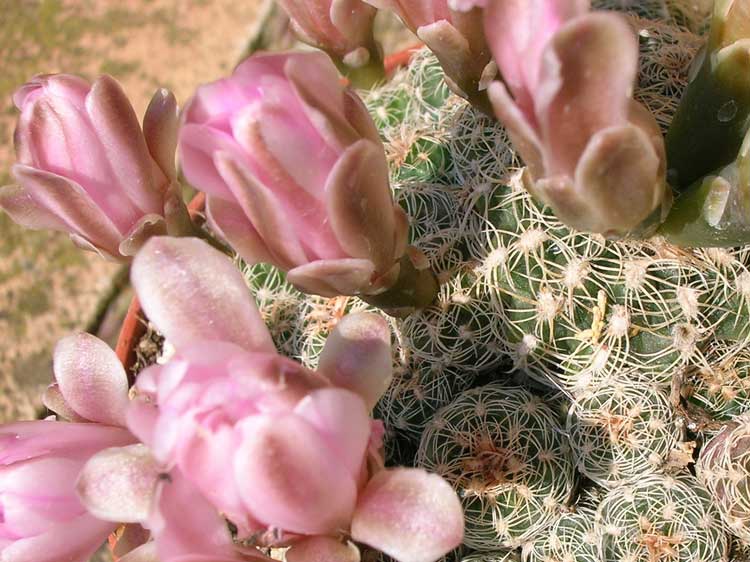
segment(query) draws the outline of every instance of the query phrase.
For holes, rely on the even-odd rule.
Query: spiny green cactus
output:
[[[448,366],[413,360],[411,362],[400,366],[394,374],[394,379],[385,395],[380,400],[376,409],[377,417],[383,420],[388,427],[393,429],[405,438],[418,442],[425,427],[430,421],[437,410],[452,401],[454,397],[471,385],[475,377],[475,373],[459,370]]]
[[[696,478],[686,473],[677,476],[649,475],[631,484],[615,488],[608,493],[602,501],[597,512],[596,531],[600,538],[600,555],[602,561],[657,562],[682,562],[705,561],[721,562],[728,560],[728,540],[718,514],[708,493]]]
[[[486,552],[470,554],[461,559],[461,562],[518,562],[520,557],[516,551],[494,551],[490,552]]]
[[[724,521],[733,534],[746,544],[750,544],[750,417],[745,413],[726,426],[706,444],[701,452],[697,466],[697,474],[709,491]]]
[[[663,470],[670,460],[670,454],[675,451],[683,435],[683,422],[677,415],[666,394],[661,390],[649,384],[622,378],[591,387],[581,394],[571,407],[567,422],[571,445],[576,457],[578,471],[604,487],[610,487]]]
[[[464,393],[436,414],[423,433],[417,458],[417,465],[442,476],[454,486],[462,500],[466,522],[464,544],[476,550],[491,551],[500,548],[516,548],[542,531],[559,516],[561,507],[570,501],[575,483],[574,464],[554,412],[540,399],[522,388],[494,383]]]
[[[565,513],[553,524],[551,528],[523,546],[523,562],[547,562],[551,561],[568,562],[599,562],[598,543],[598,537],[595,530],[595,509],[584,507],[571,512]]]
[[[704,353],[705,364],[694,368],[687,377],[682,389],[683,394],[691,403],[696,405],[717,422],[725,422],[750,410],[750,351],[747,347],[739,348],[725,342],[718,341],[712,343]]]

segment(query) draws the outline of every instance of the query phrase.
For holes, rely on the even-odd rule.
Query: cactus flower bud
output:
[[[577,229],[613,236],[622,236],[640,231],[658,221],[671,203],[671,192],[665,182],[665,159],[661,133],[653,116],[632,98],[637,69],[638,46],[633,32],[620,16],[612,13],[587,13],[589,3],[584,0],[562,2],[549,0],[488,0],[486,10],[485,31],[506,85],[496,81],[490,87],[489,94],[498,118],[506,126],[514,144],[528,166],[527,187],[537,197],[551,207],[560,220]]]
[[[355,295],[378,300],[373,304],[389,309],[425,306],[433,300],[437,286],[431,273],[421,268],[420,258],[407,248],[407,217],[393,201],[388,182],[388,169],[381,140],[363,104],[353,92],[342,86],[333,63],[323,53],[290,53],[254,56],[239,65],[231,77],[201,87],[186,108],[180,138],[180,157],[185,175],[192,184],[207,193],[207,209],[211,225],[249,262],[267,261],[288,272],[288,280],[304,292],[326,296]]]
[[[0,204],[18,224],[31,228],[47,228],[68,232],[76,244],[120,260],[133,255],[146,236],[167,231],[165,208],[185,209],[173,186],[177,119],[175,97],[163,90],[157,92],[144,118],[144,135],[129,100],[115,80],[105,74],[92,84],[76,76],[61,74],[36,77],[15,92],[14,101],[21,112],[15,133],[15,140],[18,162],[11,170],[17,184],[0,189]]]
[[[491,60],[491,54],[485,39],[482,23],[481,3],[474,0],[364,0],[374,6],[394,11],[409,29],[413,32],[435,53],[445,72],[447,81],[453,91],[465,98],[483,112],[492,115],[492,110],[486,97],[486,87],[497,71]]]
[[[383,64],[381,52],[373,37],[373,26],[376,10],[361,0],[278,0],[290,17],[293,29],[301,40],[328,53],[344,73],[354,80],[359,73],[368,72],[372,75],[368,83],[360,81],[357,85],[369,85],[383,77]]]
[[[707,44],[693,63],[692,78],[681,100],[666,137],[666,147],[669,165],[669,180],[675,188],[683,190],[705,175],[727,165],[735,159],[749,127],[750,105],[750,0],[716,0]]]

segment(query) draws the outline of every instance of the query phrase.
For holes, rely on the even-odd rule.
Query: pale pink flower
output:
[[[151,232],[166,232],[164,207],[177,207],[176,190],[169,189],[174,176],[174,156],[177,120],[174,96],[162,89],[155,95],[144,118],[144,131],[142,131],[130,102],[117,82],[109,76],[101,76],[92,84],[77,76],[60,74],[38,76],[17,90],[12,99],[21,112],[15,132],[15,142],[18,161],[11,170],[17,184],[0,188],[0,204],[17,223],[30,228],[46,228],[68,232],[75,244],[121,260],[133,255],[144,238]]]
[[[104,451],[88,462],[79,484],[82,499],[97,517],[114,521],[139,522],[153,532],[156,552],[163,562],[184,562],[185,553],[224,562],[261,556],[254,550],[242,550],[233,545],[219,512],[237,527],[239,537],[292,544],[291,559],[356,559],[353,550],[333,539],[343,533],[408,562],[430,562],[461,543],[463,519],[459,500],[446,481],[418,470],[382,471],[377,448],[382,426],[369,418],[369,410],[387,386],[392,370],[388,327],[380,317],[368,313],[342,319],[323,351],[318,373],[275,354],[242,278],[225,256],[197,239],[154,238],[148,242],[133,262],[133,281],[148,317],[177,349],[166,364],[149,367],[138,376],[135,397],[128,410],[128,427],[146,444]],[[405,521],[413,533],[409,541],[402,540]],[[192,312],[197,316],[195,325],[180,320]],[[199,311],[191,307],[194,301],[201,303]],[[212,271],[207,281],[201,275]]]
[[[98,423],[71,423],[52,421],[29,421],[0,426],[0,560],[11,562],[86,562],[117,525],[91,516],[79,500],[76,491],[76,481],[86,462],[103,449],[131,444],[136,441],[132,434],[122,427],[127,404],[127,378],[113,351],[98,339],[85,333],[63,339],[57,346],[54,356],[54,369],[57,382],[46,394],[48,405],[70,418]]]
[[[115,524],[99,520],[88,513],[77,497],[75,485],[78,475],[89,458],[104,448],[132,443],[134,439],[128,431],[122,428],[92,424],[49,421],[29,421],[0,426],[0,560],[11,562],[86,562],[115,528]]]
[[[485,90],[490,80],[495,76],[496,68],[491,62],[491,54],[485,38],[482,21],[481,3],[474,0],[364,0],[377,8],[393,10],[407,27],[419,37],[434,53],[442,65],[448,83],[455,92],[470,101],[482,111],[492,113],[487,103]]]
[[[376,10],[361,0],[278,0],[290,17],[294,30],[302,40],[325,51],[348,66],[358,67],[368,63],[373,53],[377,55],[377,49],[373,37],[373,26]]]
[[[588,12],[588,0],[486,0],[485,31],[504,83],[494,82],[488,91],[497,117],[506,127],[530,174],[529,191],[551,207],[560,220],[577,229],[621,237],[657,225],[671,204],[671,192],[665,181],[666,169],[663,140],[655,118],[632,97],[638,70],[638,44],[633,31],[620,15],[609,12]]]
[[[211,225],[249,262],[267,261],[288,272],[287,279],[302,291],[328,296],[377,293],[394,284],[399,276],[399,260],[405,256],[408,226],[406,216],[392,199],[384,150],[379,135],[361,100],[343,85],[331,60],[321,52],[255,55],[238,66],[231,77],[201,87],[185,109],[179,144],[182,167],[189,182],[207,193],[207,209]]]
[[[140,398],[130,407],[130,427],[150,447],[159,464],[178,467],[220,511],[226,514],[245,535],[271,526],[293,533],[318,534],[345,527],[352,514],[371,431],[368,410],[384,391],[391,376],[390,334],[383,320],[370,314],[344,323],[325,351],[323,363],[333,378],[354,391],[332,387],[329,379],[276,354],[244,281],[229,259],[198,239],[154,238],[148,242],[133,263],[132,279],[147,316],[176,348],[176,354],[166,365],[150,367],[140,374],[136,385]],[[309,481],[304,497],[294,498],[301,490],[283,484],[302,478]],[[266,466],[256,453],[265,448],[277,451]],[[191,315],[196,321],[182,321],[180,314]]]

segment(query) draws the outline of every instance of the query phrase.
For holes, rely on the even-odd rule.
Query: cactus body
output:
[[[607,494],[600,505],[597,514],[597,532],[600,537],[600,559],[607,562],[630,560],[636,562],[709,560],[718,562],[728,560],[728,539],[720,522],[719,516],[707,492],[694,477],[685,474],[677,476],[653,475],[644,478],[633,484],[614,489]]]
[[[750,420],[745,414],[729,424],[710,441],[706,445],[701,452],[697,469],[700,478],[710,492],[728,529],[745,544],[750,544],[750,461]]]
[[[523,562],[546,562],[550,560],[584,562],[598,562],[598,539],[595,529],[595,510],[587,507],[573,512],[563,514],[553,525],[549,530],[532,541],[525,544],[523,548]]]
[[[577,467],[581,473],[602,486],[613,487],[648,474],[662,471],[668,463],[671,452],[677,448],[683,433],[682,424],[664,392],[647,384],[622,380],[608,382],[591,388],[581,395],[571,407],[567,422],[567,428],[577,460]]]
[[[571,498],[575,481],[573,462],[554,413],[542,400],[521,388],[494,383],[462,393],[456,400],[438,412],[423,434],[417,458],[418,465],[443,476],[456,488],[462,500],[466,519],[465,544],[471,548],[484,551],[517,547],[543,530],[559,516],[560,510]]]

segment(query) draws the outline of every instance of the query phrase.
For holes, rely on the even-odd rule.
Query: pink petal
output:
[[[37,229],[51,229],[61,231],[70,230],[66,222],[43,206],[36,202],[26,189],[21,186],[9,185],[0,188],[0,207],[8,213],[13,221],[26,228]]]
[[[273,415],[287,413],[295,407],[303,398],[316,389],[328,387],[329,383],[325,377],[304,367],[298,362],[276,354],[254,353],[234,361],[228,367],[230,377],[249,395],[253,397],[254,406],[259,412]]]
[[[42,401],[46,408],[56,414],[65,421],[78,422],[86,421],[86,419],[77,414],[67,403],[61,392],[57,383],[52,383],[47,388],[43,394]]]
[[[249,107],[235,116],[233,123],[235,138],[242,139],[245,149],[253,156],[254,164],[246,166],[236,157],[221,153],[215,154],[215,163],[227,184],[269,249],[273,251],[276,262],[287,269],[303,260],[344,256],[340,245],[331,231],[323,202],[325,181],[335,158],[319,139],[310,138],[308,147],[304,141],[292,143],[288,137],[317,137],[302,116],[289,115],[287,110],[264,100],[261,108]],[[296,163],[305,158],[312,158],[316,165],[306,168],[308,174],[303,174]],[[271,234],[280,223],[284,225],[287,236],[281,241]],[[283,97],[289,97],[288,84],[277,85],[283,91],[276,96],[282,99],[277,103],[284,103]],[[292,162],[286,159],[292,152],[295,157]],[[295,100],[286,100],[285,104],[295,104]],[[281,151],[288,156],[280,158]]]
[[[345,316],[338,322],[326,341],[318,365],[318,371],[326,375],[333,385],[353,391],[363,398],[368,408],[372,408],[389,386],[393,373],[390,333],[389,325],[380,315],[364,312]]]
[[[95,81],[86,100],[86,108],[97,133],[105,149],[114,173],[118,180],[119,187],[142,212],[160,214],[163,206],[163,197],[168,181],[151,157],[135,113],[127,97],[118,83],[111,76],[104,75]]]
[[[80,475],[76,486],[80,499],[90,513],[101,520],[124,523],[142,523],[148,518],[154,498],[155,489],[159,476],[159,469],[149,450],[142,443],[130,446],[106,449],[93,456],[85,465]]]
[[[21,143],[20,157],[27,149],[31,160],[20,159],[22,163],[62,176],[81,186],[99,209],[123,232],[136,220],[140,212],[122,189],[113,173],[105,150],[83,106],[73,99],[48,93],[33,104],[29,114],[25,112],[19,122],[16,137]]]
[[[199,190],[211,195],[230,201],[234,201],[234,197],[219,173],[214,163],[214,154],[220,151],[231,154],[242,162],[246,159],[242,149],[231,135],[231,131],[223,131],[204,125],[187,122],[180,127],[179,140],[179,157],[182,170],[188,181]]]
[[[369,415],[361,398],[348,390],[336,388],[326,388],[311,392],[308,396],[301,400],[294,410],[295,414],[310,423],[326,441],[330,450],[335,451],[337,458],[355,479],[361,471],[371,431]]]
[[[290,228],[290,223],[294,225],[293,218],[286,215],[283,208],[274,191],[261,183],[249,173],[247,169],[227,154],[219,152],[215,157],[215,164],[222,177],[229,186],[243,210],[266,245],[276,264],[283,269],[289,269],[300,263],[305,263],[307,259],[294,227]],[[284,232],[285,236],[278,236],[279,232]]]
[[[214,508],[186,478],[179,470],[173,469],[167,478],[161,481],[156,507],[152,513],[147,525],[155,537],[160,562],[172,562],[176,560],[203,560],[210,561],[241,560],[235,553],[230,533],[225,521]]]
[[[160,168],[165,177],[171,180],[176,177],[175,156],[179,121],[178,120],[177,102],[173,94],[168,90],[161,88],[152,97],[143,119],[143,133],[150,155]]]
[[[334,458],[325,438],[308,423],[297,417],[288,415],[279,417],[263,416],[248,419],[242,426],[243,440],[235,456],[234,472],[242,499],[257,519],[270,526],[281,528],[291,533],[314,534],[326,534],[347,528],[356,501],[356,490],[354,480],[338,458]]]
[[[122,234],[109,218],[104,214],[80,185],[61,176],[19,164],[15,164],[12,169],[15,178],[40,207],[55,215],[68,226],[66,230],[79,234],[113,256],[118,256],[117,248]]]
[[[87,562],[104,542],[109,534],[115,530],[116,524],[100,521],[91,516],[84,514],[68,522],[54,525],[45,533],[16,541],[0,551],[3,561],[16,562]]]
[[[291,57],[284,65],[285,73],[305,112],[306,118],[325,141],[326,145],[339,153],[358,139],[357,133],[347,119],[344,111],[345,91],[340,82],[339,74],[329,57],[322,53],[310,53]]]
[[[326,186],[328,214],[331,226],[341,246],[351,257],[372,260],[377,272],[385,272],[393,263],[393,250],[395,222],[394,213],[394,205],[389,184],[388,169],[382,144],[377,144],[367,140],[360,140],[346,149],[331,171]]]
[[[440,477],[420,469],[399,468],[378,472],[360,495],[352,521],[351,532],[353,539],[369,545],[403,562],[433,562],[462,543],[464,525],[463,510],[456,494],[448,483]]]
[[[336,260],[317,260],[287,271],[287,281],[303,292],[329,297],[333,297],[341,295],[356,295],[365,292],[370,286],[371,279],[375,273],[375,266],[370,260],[360,259],[340,259]]]
[[[335,138],[326,138],[336,134],[343,134],[338,130],[345,126],[348,141],[353,143],[355,132],[343,118],[341,102],[336,105],[337,114],[330,116],[321,114],[321,108],[308,108],[298,100],[288,82],[278,79],[267,85],[261,108],[249,108],[263,146],[295,183],[316,199],[320,199],[327,174],[342,148]],[[308,53],[302,61],[300,55],[290,57],[286,68],[304,66],[307,78],[306,87],[316,87],[325,91],[330,90],[325,82],[332,78],[325,74],[318,76],[318,66],[323,73],[333,71],[333,85],[339,90],[334,92],[334,99],[341,100],[341,88],[338,82],[338,75],[329,59],[321,53]],[[324,57],[331,67],[315,64],[318,57]],[[308,159],[309,164],[305,166],[306,174],[299,166],[300,159]],[[255,150],[254,156],[265,167],[267,158],[259,158],[259,151]],[[235,138],[242,138],[241,133],[235,128]],[[333,117],[338,117],[339,123],[332,122]],[[328,99],[328,105],[335,102]],[[309,68],[311,64],[317,68]]]
[[[17,89],[13,95],[13,100],[14,104],[19,110],[23,111],[27,103],[31,103],[46,91],[78,101],[78,105],[83,105],[83,101],[90,88],[89,83],[84,79],[74,75],[66,74],[55,74],[51,75],[39,75],[35,76],[28,82]]]
[[[633,30],[620,15],[609,12],[597,12],[572,20],[561,28],[551,40],[544,52],[538,89],[535,93],[535,108],[545,149],[545,169],[547,175],[573,175],[578,161],[592,135],[603,128],[626,124],[638,65],[638,46]]]
[[[285,558],[286,562],[360,562],[360,554],[358,548],[353,544],[349,542],[343,543],[333,538],[324,536],[313,536],[294,543],[290,549],[285,553]]]
[[[158,557],[157,553],[156,544],[154,541],[150,541],[136,548],[118,559],[118,562],[161,562]]]
[[[204,124],[208,123],[220,127],[228,125],[229,116],[259,97],[260,92],[252,88],[247,88],[242,82],[235,79],[235,77],[247,72],[247,67],[253,67],[257,62],[257,56],[244,60],[235,70],[233,77],[222,79],[200,86],[193,97],[184,108],[184,118],[186,123]],[[253,75],[253,69],[249,73]]]
[[[133,261],[131,279],[146,315],[178,350],[197,340],[207,340],[232,342],[249,350],[274,352],[273,343],[240,273],[228,258],[199,239],[157,237],[149,240]]]
[[[108,447],[128,445],[136,440],[127,430],[121,428],[87,423],[72,423],[52,421],[25,421],[0,426],[0,465],[7,465],[43,455],[53,455],[72,456],[79,458],[92,455],[100,450]]]
[[[149,447],[153,446],[154,438],[153,434],[159,415],[158,407],[151,401],[144,397],[136,396],[130,403],[126,416],[127,426],[130,430],[138,439]]]
[[[538,85],[543,51],[550,39],[566,21],[586,13],[589,8],[589,0],[488,0],[485,12],[485,33],[496,62],[504,80],[523,112],[528,115],[532,107],[531,97],[535,94]]]
[[[61,393],[68,405],[83,418],[103,424],[125,426],[125,413],[129,403],[127,374],[113,350],[105,343],[94,336],[84,332],[61,339],[54,349],[54,373]]]
[[[35,459],[31,462],[19,463],[0,469],[0,483],[3,491],[2,498],[3,524],[1,528],[3,533],[17,537],[30,536],[46,532],[54,523],[63,523],[86,512],[76,497],[74,489],[74,482],[81,469],[84,458],[44,457]]]
[[[207,199],[206,210],[211,227],[225,240],[229,243],[236,252],[248,263],[271,262],[272,258],[269,250],[240,206],[233,202],[209,195]]]
[[[237,447],[236,435],[233,426],[226,425],[212,432],[199,427],[195,430],[187,443],[183,444],[180,448],[177,462],[210,502],[238,527],[238,536],[246,537],[262,530],[262,526],[248,514],[239,495],[237,484],[234,479],[226,477],[231,468],[232,459]],[[216,482],[222,482],[219,487]]]

